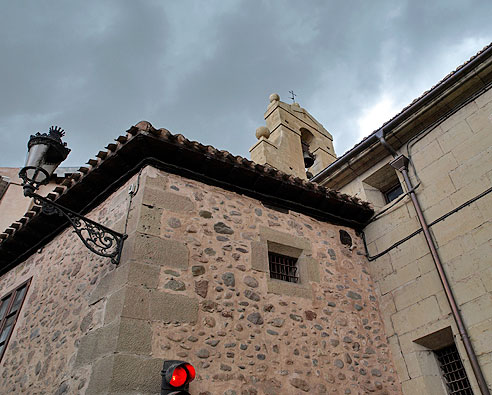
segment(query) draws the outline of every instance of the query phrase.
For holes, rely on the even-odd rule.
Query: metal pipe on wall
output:
[[[424,234],[427,243],[444,289],[445,294],[450,306],[467,354],[469,359],[476,379],[482,395],[491,395],[484,377],[475,352],[472,345],[455,298],[445,272],[435,244],[424,216],[421,207],[411,183],[408,172],[408,167],[409,159],[403,155],[400,155],[390,163],[392,167],[400,171],[404,179],[408,191]]]

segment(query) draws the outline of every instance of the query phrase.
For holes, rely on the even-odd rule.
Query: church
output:
[[[266,106],[265,125],[258,128],[250,160],[194,142],[143,120],[122,134],[79,169],[53,168],[44,181],[34,185],[28,170],[0,168],[0,282],[0,393],[159,394],[164,360],[185,360],[197,370],[188,392],[201,395],[296,394],[490,394],[492,385],[492,44],[458,68],[341,157],[335,154],[332,135],[299,103],[288,104],[272,93]],[[61,143],[62,133],[56,128],[30,138],[30,148],[47,141]]]

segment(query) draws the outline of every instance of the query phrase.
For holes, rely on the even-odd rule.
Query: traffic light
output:
[[[189,389],[189,383],[195,379],[195,370],[193,366],[187,362],[176,360],[165,360],[161,373],[162,377],[161,391],[161,395],[190,395],[188,391]]]

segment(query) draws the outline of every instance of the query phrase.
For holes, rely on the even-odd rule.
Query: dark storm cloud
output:
[[[333,135],[339,155],[358,141],[362,116],[385,97],[391,100],[397,111],[490,41],[492,29],[487,17],[492,13],[490,1],[343,1],[217,1],[165,1],[5,2],[0,19],[0,82],[0,118],[1,166],[21,166],[29,133],[59,124],[67,129],[67,140],[73,151],[64,165],[80,165],[131,125],[143,119],[201,142],[245,156],[255,140],[254,129],[261,125],[270,93],[277,92],[288,102],[288,90],[295,89],[301,105],[313,114]]]
[[[165,16],[160,10],[148,4],[144,7],[134,2],[84,2],[84,6],[76,7],[74,2],[34,2],[9,4],[8,11],[2,14],[0,23],[3,37],[0,41],[1,53],[5,55],[0,65],[2,84],[0,112],[0,130],[2,142],[2,165],[20,165],[24,155],[28,134],[40,129],[45,130],[52,124],[59,124],[68,129],[67,140],[72,149],[68,162],[74,164],[82,164],[101,148],[138,119],[138,114],[146,111],[151,101],[149,97],[155,86],[165,84],[157,63],[151,60],[165,51],[167,32]]]

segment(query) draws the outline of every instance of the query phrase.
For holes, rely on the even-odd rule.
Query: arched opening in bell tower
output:
[[[314,163],[315,159],[315,155],[311,152],[310,145],[314,139],[314,135],[308,130],[306,128],[302,128],[300,129],[301,135],[301,142],[304,162],[305,168],[310,168]]]

